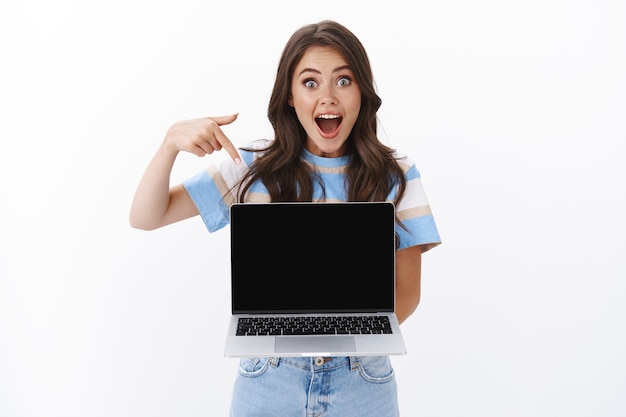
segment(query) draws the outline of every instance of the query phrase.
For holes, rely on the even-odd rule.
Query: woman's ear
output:
[[[293,97],[291,94],[288,98],[288,104],[290,107],[294,107],[293,101]]]

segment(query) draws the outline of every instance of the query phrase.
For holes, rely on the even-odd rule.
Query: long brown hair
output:
[[[278,66],[276,78],[268,107],[268,117],[274,129],[275,137],[266,148],[261,149],[264,153],[261,157],[256,158],[249,171],[240,183],[238,201],[243,202],[247,191],[255,181],[261,180],[267,189],[272,202],[301,201],[312,201],[315,180],[324,189],[318,175],[302,158],[307,133],[299,122],[294,109],[288,103],[291,92],[291,84],[294,70],[307,49],[312,46],[323,46],[335,48],[347,61],[361,90],[361,106],[359,115],[347,142],[350,157],[346,172],[347,201],[384,201],[397,184],[398,188],[394,203],[398,203],[407,188],[403,171],[393,156],[394,150],[381,143],[377,136],[377,113],[382,101],[375,91],[372,71],[367,53],[358,38],[349,30],[337,22],[327,20],[302,27],[293,34],[285,46]]]

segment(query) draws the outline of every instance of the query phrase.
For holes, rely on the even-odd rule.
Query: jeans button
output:
[[[322,366],[325,362],[325,361],[323,357],[316,357],[314,361],[316,366]]]

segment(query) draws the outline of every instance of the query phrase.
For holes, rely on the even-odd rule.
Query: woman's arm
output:
[[[170,176],[176,157],[180,151],[190,152],[200,157],[218,150],[225,149],[236,162],[240,159],[235,147],[221,130],[220,126],[231,123],[238,117],[236,115],[221,117],[205,118],[176,122],[168,131],[163,142],[147,168],[139,184],[132,203],[129,220],[132,227],[147,230],[152,230],[193,216],[198,214],[198,210],[182,185],[177,185],[170,188]]]
[[[421,272],[421,265],[422,247],[418,245],[396,251],[396,311],[398,319],[400,323],[404,322],[416,309],[420,300]]]

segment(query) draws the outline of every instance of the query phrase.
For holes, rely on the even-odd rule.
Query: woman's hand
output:
[[[232,143],[221,130],[221,126],[229,124],[236,120],[238,114],[229,116],[210,117],[178,122],[171,126],[157,152],[148,166],[137,188],[130,211],[130,225],[136,228],[150,230],[197,215],[198,211],[194,203],[181,184],[174,186],[170,188],[170,177],[172,168],[179,151],[189,152],[200,157],[224,149],[237,164],[241,162],[239,154]]]
[[[228,153],[235,162],[239,163],[240,159],[239,155],[235,147],[226,135],[222,131],[221,126],[230,124],[237,119],[238,114],[228,116],[210,117],[180,121],[171,126],[168,131],[164,140],[164,145],[172,150],[188,152],[201,157],[223,149]]]

